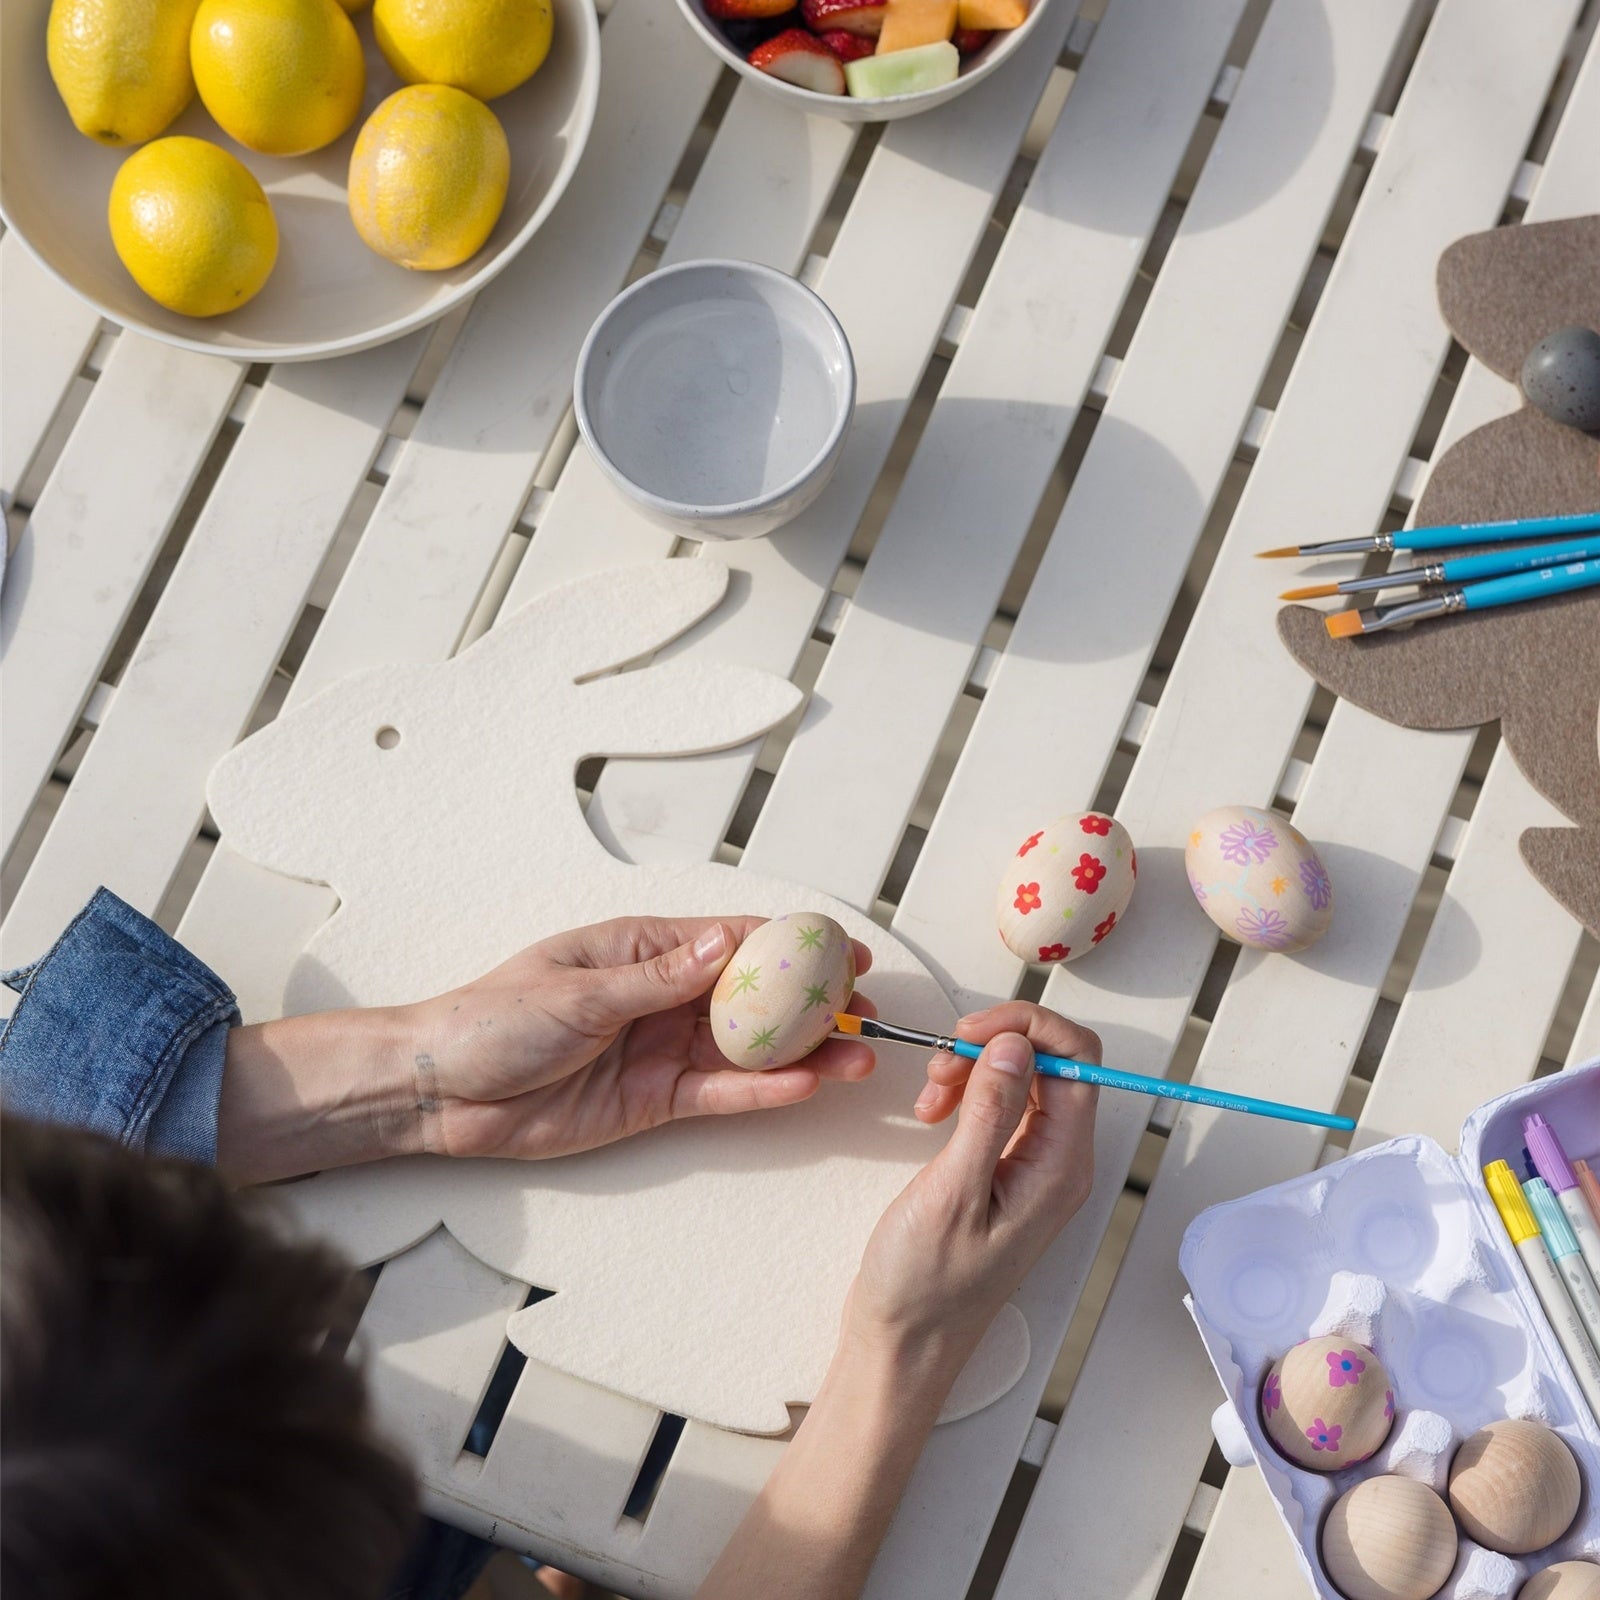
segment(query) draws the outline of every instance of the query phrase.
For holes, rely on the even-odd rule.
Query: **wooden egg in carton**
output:
[[[1600,1158],[1600,1062],[1533,1084],[1483,1105],[1466,1121],[1457,1158],[1423,1137],[1391,1140],[1304,1176],[1206,1211],[1189,1226],[1180,1255],[1190,1310],[1228,1397],[1213,1419],[1218,1440],[1234,1465],[1258,1464],[1316,1593],[1334,1600],[1521,1600],[1600,1600],[1600,1524],[1600,1433],[1481,1180],[1482,1165],[1502,1158],[1523,1174],[1522,1118],[1538,1110],[1558,1130],[1571,1157]],[[1367,1383],[1369,1353],[1394,1405],[1388,1418]]]

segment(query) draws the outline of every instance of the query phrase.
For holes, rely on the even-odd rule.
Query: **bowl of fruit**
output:
[[[797,108],[858,122],[894,120],[942,105],[993,72],[1023,44],[1046,0],[677,0],[683,13],[713,51],[738,72]]]
[[[252,361],[305,360],[369,348],[433,321],[501,271],[545,221],[571,177],[592,124],[599,86],[599,35],[592,0],[125,0],[6,0],[0,12],[0,215],[44,267],[114,322],[181,347]]]

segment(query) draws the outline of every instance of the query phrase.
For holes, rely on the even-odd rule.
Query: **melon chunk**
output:
[[[958,26],[963,29],[988,30],[1008,30],[1021,25],[1028,15],[1028,0],[958,0]]]
[[[937,88],[953,81],[958,75],[960,57],[954,45],[946,40],[888,54],[879,54],[847,63],[844,70],[849,94],[858,98],[883,98]]]
[[[877,54],[889,54],[949,40],[955,29],[958,0],[888,0],[877,48]]]

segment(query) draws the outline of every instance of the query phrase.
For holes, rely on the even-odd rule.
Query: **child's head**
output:
[[[373,1598],[402,1555],[416,1517],[411,1475],[373,1433],[360,1374],[323,1337],[348,1281],[348,1269],[322,1249],[284,1243],[251,1196],[237,1197],[209,1170],[139,1157],[91,1135],[0,1118],[0,1588],[9,1600],[144,1594],[226,1600]]]

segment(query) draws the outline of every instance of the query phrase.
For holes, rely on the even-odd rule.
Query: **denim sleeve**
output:
[[[0,1038],[0,1094],[7,1110],[42,1121],[74,1125],[100,1132],[130,1148],[209,1164],[215,1161],[218,1104],[228,1029],[241,1021],[235,998],[216,975],[142,914],[102,887],[40,962],[0,976],[21,997]]]

